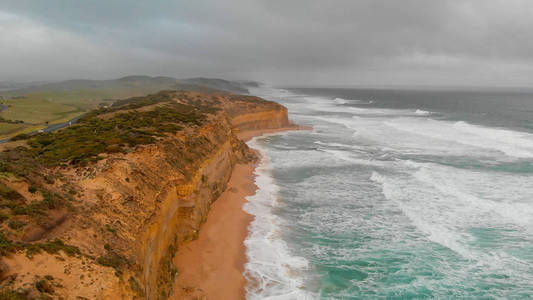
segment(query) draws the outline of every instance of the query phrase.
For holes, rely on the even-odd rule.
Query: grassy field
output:
[[[79,108],[72,106],[61,104],[38,98],[31,98],[25,99],[20,99],[4,101],[4,105],[8,106],[9,108],[1,112],[0,114],[4,119],[13,120],[22,120],[26,124],[39,124],[44,123],[47,121],[51,122],[65,117],[65,115],[81,111]]]
[[[99,104],[111,104],[110,99],[121,99],[136,96],[140,96],[157,92],[169,86],[153,86],[120,87],[101,90],[82,89],[78,90],[33,92],[15,96],[21,96],[25,97],[13,99],[14,95],[4,95],[4,100],[0,100],[0,103],[10,108],[0,112],[0,117],[9,120],[20,120],[24,122],[23,124],[16,124],[0,123],[0,138],[11,137],[20,133],[25,133],[40,129],[52,124],[62,123],[78,116],[88,111],[98,107]]]
[[[51,124],[64,122],[81,114],[85,111],[96,107],[99,102],[91,101],[82,105],[78,105],[74,103],[65,104],[50,100],[40,95],[30,95],[23,99],[12,99],[0,101],[4,105],[9,107],[0,113],[0,117],[9,120],[19,120],[25,122],[21,124],[0,123],[0,138],[9,137],[19,133],[26,132],[31,128],[30,131],[46,127]]]
[[[21,131],[25,126],[24,124],[14,124],[4,123],[0,123],[0,133],[5,133],[7,134]]]

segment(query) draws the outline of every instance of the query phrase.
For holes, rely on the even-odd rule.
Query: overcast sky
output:
[[[529,0],[312,0],[145,0],[0,0],[0,81],[56,80],[74,78],[111,78],[134,74],[163,75],[178,77],[202,76],[257,80],[280,85],[473,85],[530,86],[533,82],[533,1]]]

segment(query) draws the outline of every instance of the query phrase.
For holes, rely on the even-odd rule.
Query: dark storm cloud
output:
[[[533,20],[529,16],[533,8],[533,2],[526,0],[469,0],[429,1],[425,0],[373,1],[250,0],[218,1],[213,0],[183,1],[133,1],[129,0],[99,1],[44,1],[4,0],[0,5],[0,79],[56,79],[74,77],[112,77],[127,74],[142,74],[182,76],[214,76],[263,80],[279,84],[486,84],[519,85],[528,84],[533,75]]]

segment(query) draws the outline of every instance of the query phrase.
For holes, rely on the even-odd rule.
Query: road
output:
[[[55,124],[49,126],[43,129],[41,130],[46,133],[55,131],[69,126],[76,123],[81,118],[87,114],[85,113],[83,114],[63,123]],[[8,139],[4,139],[0,140],[0,144],[6,143],[9,142],[10,138],[6,138]],[[40,130],[36,131],[35,131],[28,133],[31,135],[37,134]]]

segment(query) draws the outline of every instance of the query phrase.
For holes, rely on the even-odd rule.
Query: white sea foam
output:
[[[499,151],[509,156],[519,158],[533,158],[533,134],[504,129],[492,128],[470,124],[462,121],[454,122],[425,119],[426,120],[416,120],[404,118],[386,121],[385,124],[398,130],[423,136],[433,139],[441,140],[471,146]]]
[[[352,145],[341,143],[331,143],[319,141],[315,141],[314,143],[318,145],[329,147],[342,148],[350,149],[356,152],[360,152],[360,153],[364,152],[365,148],[357,145]]]
[[[466,155],[473,154],[477,156],[498,157],[502,159],[514,159],[533,158],[533,134],[511,130],[474,125],[462,121],[456,122],[404,116],[400,112],[395,115],[391,114],[381,116],[377,111],[372,118],[360,116],[347,117],[342,115],[330,116],[316,116],[315,119],[326,122],[339,124],[354,131],[358,139],[364,138],[373,141],[381,146],[407,153],[435,154],[444,155]]]
[[[415,112],[416,115],[423,115],[421,116],[427,115],[431,115],[431,112],[423,110],[417,109]]]
[[[320,167],[324,166],[324,164],[333,166],[334,165],[345,165],[340,163],[334,159],[330,156],[321,151],[315,151],[319,149],[317,148],[310,150],[292,150],[288,153],[282,157],[277,157],[277,163],[283,166],[284,169],[297,168],[302,166],[311,167]]]
[[[362,105],[372,104],[373,102],[374,101],[369,101],[353,99],[347,100],[348,99],[338,98],[334,98],[333,101],[334,102],[339,105],[350,104],[348,103],[359,104],[364,104]],[[316,96],[315,98],[317,98]]]
[[[387,162],[384,162],[376,160],[367,159],[367,158],[358,157],[355,153],[346,151],[329,149],[318,149],[324,152],[330,154],[337,159],[348,162],[352,164],[359,165],[372,166],[379,167],[391,165]]]
[[[533,222],[530,217],[533,213],[533,203],[518,203],[509,198],[507,202],[501,202],[479,197],[479,188],[464,183],[474,180],[482,182],[487,180],[486,175],[467,170],[458,171],[449,167],[441,166],[429,163],[425,164],[407,161],[405,172],[393,175],[384,175],[374,171],[370,179],[382,185],[383,193],[387,199],[392,200],[411,221],[418,230],[426,234],[428,239],[454,251],[466,259],[476,262],[475,266],[484,266],[492,269],[505,270],[512,264],[514,270],[524,270],[528,263],[500,249],[480,249],[471,246],[468,242],[476,239],[469,233],[469,228],[483,228],[487,227],[508,228],[519,226],[526,232],[533,232]],[[501,179],[508,182],[513,179]]]
[[[464,218],[458,218],[454,223],[466,222],[470,223],[477,222],[482,224],[491,223],[501,223],[517,225],[533,232],[533,204],[530,200],[533,196],[533,191],[528,187],[528,183],[532,180],[531,176],[523,176],[519,174],[497,174],[485,172],[477,172],[469,170],[460,170],[428,163],[423,164],[407,161],[406,163],[415,167],[417,171],[413,175],[418,181],[440,193],[448,199],[455,199],[456,203],[451,205],[461,209]]]
[[[347,100],[342,98],[335,98],[333,101],[338,104],[342,105],[347,103]]]
[[[302,257],[291,255],[289,248],[280,235],[280,226],[283,221],[271,211],[278,205],[278,188],[270,174],[271,170],[266,151],[254,138],[248,143],[251,147],[260,150],[262,157],[261,162],[255,172],[256,176],[255,183],[258,187],[255,195],[247,197],[248,201],[243,208],[255,217],[249,228],[249,233],[245,241],[248,261],[245,266],[245,275],[248,280],[247,290],[247,299],[299,299],[316,299],[315,295],[305,289],[305,272],[309,267],[308,261]]]

